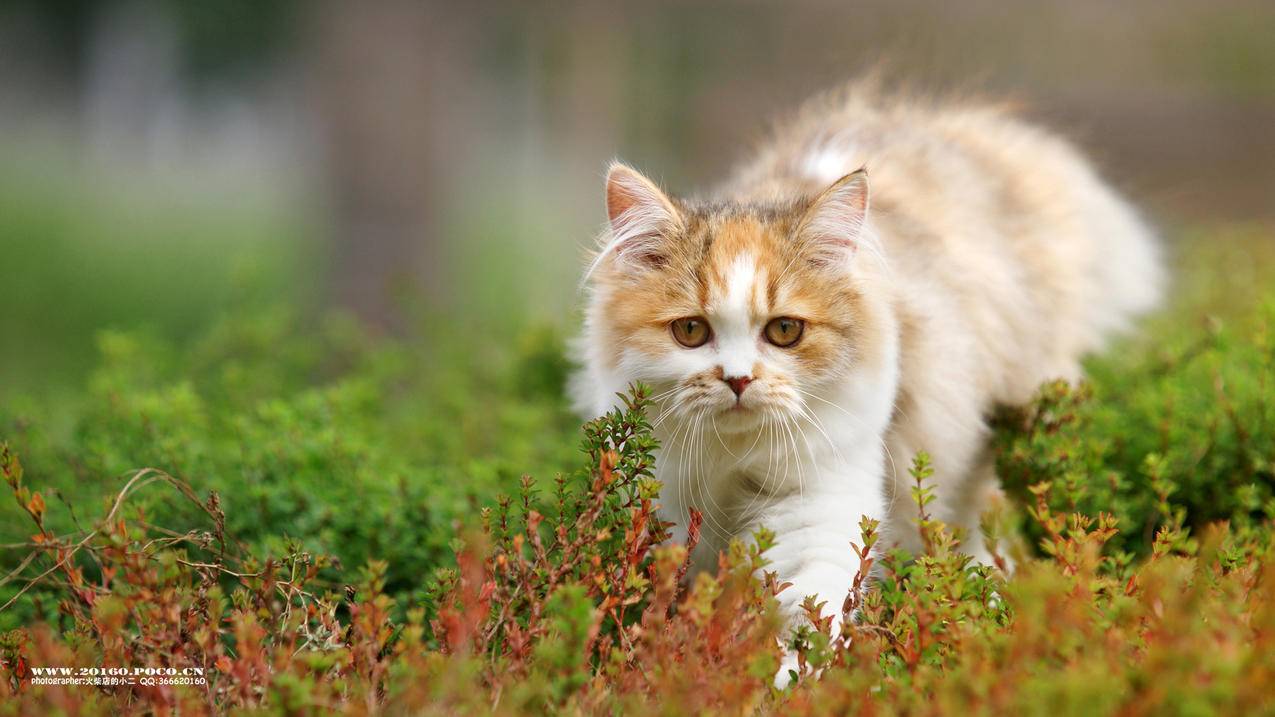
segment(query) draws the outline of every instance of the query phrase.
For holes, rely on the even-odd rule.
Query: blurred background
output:
[[[298,307],[297,321],[335,309],[351,312],[375,333],[423,333],[426,342],[455,342],[454,334],[429,334],[430,316],[469,318],[484,331],[541,321],[570,331],[580,255],[602,220],[600,183],[607,160],[620,155],[683,193],[713,182],[764,133],[768,122],[809,95],[879,66],[921,88],[964,89],[1017,98],[1028,113],[1071,137],[1175,239],[1203,226],[1270,226],[1275,216],[1275,6],[1267,0],[1002,1],[740,2],[347,2],[6,0],[0,3],[0,402],[14,395],[52,397],[76,391],[94,363],[101,329],[140,329],[176,343],[197,336],[225,313],[274,304]]]

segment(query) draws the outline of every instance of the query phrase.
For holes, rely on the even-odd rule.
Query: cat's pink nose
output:
[[[734,393],[737,397],[741,396],[746,387],[754,380],[750,377],[744,377],[733,377],[724,379],[729,385]]]

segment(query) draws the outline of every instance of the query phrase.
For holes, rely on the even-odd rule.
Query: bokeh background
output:
[[[77,392],[95,358],[100,329],[139,327],[175,342],[196,336],[224,312],[278,302],[300,308],[300,321],[335,308],[348,310],[377,332],[419,333],[436,342],[465,340],[453,334],[428,337],[429,316],[468,317],[485,332],[536,321],[570,328],[580,255],[602,220],[599,184],[606,161],[620,155],[682,192],[710,183],[763,134],[769,121],[807,96],[877,66],[917,87],[975,91],[1018,98],[1027,113],[1073,137],[1175,239],[1202,225],[1270,225],[1275,209],[1275,6],[1266,0],[1053,1],[1028,3],[898,0],[845,3],[341,2],[5,0],[0,15],[0,401],[20,394],[49,400]]]
[[[1119,419],[1094,424],[1119,452],[1129,494],[1096,506],[1145,505],[1144,454],[1165,451],[1194,527],[1250,509],[1272,493],[1252,482],[1269,460],[1235,415],[1268,425],[1269,320],[1275,305],[1275,8],[1269,0],[1169,0],[1006,2],[541,2],[0,0],[0,433],[49,507],[44,528],[60,536],[87,532],[139,468],[158,467],[191,487],[188,493],[155,484],[127,498],[129,525],[180,541],[222,528],[244,555],[296,556],[302,550],[339,559],[319,579],[336,591],[372,559],[386,563],[385,587],[401,609],[435,605],[435,571],[452,564],[457,536],[532,475],[541,501],[582,475],[579,421],[564,399],[566,340],[577,328],[582,254],[603,222],[602,179],[608,161],[622,156],[681,193],[712,184],[766,132],[770,122],[812,94],[872,70],[915,89],[1008,96],[1030,117],[1069,135],[1162,229],[1176,270],[1172,301],[1141,333],[1088,364],[1098,402]],[[22,589],[34,577],[26,499],[0,501],[0,606],[0,630],[60,617],[56,584]],[[1128,510],[1132,550],[1147,550],[1151,533],[1136,541],[1145,509]],[[211,522],[203,508],[214,492],[223,517]]]

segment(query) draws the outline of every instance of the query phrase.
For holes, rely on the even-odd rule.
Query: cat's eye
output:
[[[772,344],[779,347],[791,347],[801,338],[804,328],[803,320],[787,317],[778,317],[768,322],[764,329],[764,334],[767,340]]]
[[[711,338],[711,332],[707,321],[701,317],[687,317],[674,320],[670,325],[672,335],[678,343],[687,348],[695,348],[703,345]]]

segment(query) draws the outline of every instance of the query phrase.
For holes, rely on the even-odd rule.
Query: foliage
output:
[[[808,626],[784,632],[773,596],[787,588],[766,572],[767,533],[731,545],[713,574],[687,575],[686,547],[662,544],[667,526],[657,518],[645,392],[638,387],[622,408],[584,427],[581,459],[571,460],[572,422],[561,402],[562,344],[553,332],[532,330],[506,355],[369,339],[347,320],[308,328],[283,311],[224,321],[201,340],[180,346],[134,333],[107,333],[100,342],[104,357],[69,431],[52,431],[36,406],[3,409],[7,438],[0,466],[13,499],[0,502],[0,566],[0,713],[528,713],[1053,714],[1270,713],[1275,707],[1267,686],[1275,674],[1275,570],[1270,381],[1273,357],[1268,333],[1275,310],[1268,277],[1254,280],[1244,301],[1224,301],[1190,274],[1168,316],[1089,366],[1089,384],[1044,386],[1033,405],[1004,411],[997,424],[998,465],[1012,500],[985,520],[984,537],[999,567],[972,565],[947,527],[931,516],[928,457],[912,457],[920,556],[897,551],[866,518],[853,546],[864,565],[840,607],[842,632],[807,599]],[[31,684],[31,669],[52,666],[200,668],[209,684],[60,687]],[[774,688],[783,645],[798,655],[794,685]]]
[[[1270,332],[1275,323],[1275,301],[1269,299],[1227,325],[1212,319],[1203,330],[1181,335],[1163,334],[1170,341],[1146,353],[1095,363],[1091,368],[1092,383],[1074,387],[1060,381],[1042,387],[1034,404],[1002,413],[998,445],[998,472],[1009,489],[1032,510],[1039,500],[1038,484],[1049,483],[1049,507],[1056,511],[1111,514],[1119,531],[1111,547],[1141,557],[1151,550],[1157,529],[1199,533],[1208,525],[1223,520],[1246,536],[1261,532],[1275,515],[1275,386],[1275,349]],[[1044,537],[1038,529],[1031,536]]]
[[[1032,519],[1048,536],[1047,559],[1027,562],[1011,583],[995,568],[970,565],[949,530],[926,514],[926,458],[915,459],[916,501],[928,548],[922,556],[880,550],[874,521],[862,521],[860,588],[873,561],[881,561],[881,576],[871,590],[850,592],[842,614],[855,617],[839,636],[806,600],[814,622],[791,640],[801,657],[798,684],[784,692],[769,686],[780,657],[774,595],[782,588],[764,568],[769,535],[733,544],[716,571],[685,584],[686,548],[660,545],[664,528],[652,513],[651,448],[640,390],[627,407],[587,426],[588,483],[558,482],[548,517],[533,506],[534,481],[524,480],[519,498],[485,514],[485,531],[463,542],[456,567],[438,586],[436,619],[417,607],[402,622],[391,620],[394,600],[384,593],[385,563],[372,561],[357,585],[342,592],[313,587],[326,559],[297,549],[265,562],[238,554],[223,533],[224,516],[215,495],[202,502],[187,484],[155,470],[134,474],[93,532],[62,537],[47,530],[43,498],[26,485],[22,465],[6,446],[0,461],[6,481],[36,530],[31,546],[61,587],[62,636],[43,624],[10,633],[3,643],[7,705],[30,711],[76,706],[91,712],[142,710],[196,714],[238,709],[470,713],[746,712],[776,707],[793,714],[1007,712],[1158,714],[1163,711],[1268,710],[1275,614],[1273,559],[1266,545],[1217,526],[1199,544],[1180,541],[1173,526],[1160,530],[1148,559],[1130,567],[1103,553],[1116,532],[1112,517],[1054,513],[1054,489],[1038,484]],[[120,665],[203,670],[207,686],[150,685],[71,689],[29,684],[31,666]],[[209,517],[211,530],[168,537],[121,518],[121,505],[149,480],[168,483]],[[86,580],[82,565],[99,564],[98,579]]]
[[[290,311],[269,311],[217,324],[200,340],[182,347],[139,333],[103,332],[98,343],[104,359],[90,380],[71,427],[62,435],[49,429],[48,409],[39,404],[0,406],[0,423],[31,465],[39,466],[44,493],[58,509],[48,515],[52,530],[60,535],[79,529],[77,512],[113,497],[123,477],[141,465],[161,466],[175,478],[221,496],[228,534],[257,552],[281,554],[289,541],[336,560],[322,572],[324,579],[341,580],[340,564],[355,568],[373,556],[387,563],[386,588],[394,596],[423,595],[423,578],[450,559],[454,523],[516,485],[523,471],[550,475],[571,468],[576,423],[562,404],[563,354],[557,335],[532,328],[510,354],[487,361],[449,359],[438,350],[407,343],[374,342],[348,320],[334,319],[314,328],[305,325]],[[145,511],[147,526],[178,532],[198,523],[203,511],[170,491],[146,491],[129,501]],[[0,630],[39,617],[52,620],[55,601],[26,599],[13,611],[0,614]],[[0,542],[22,541],[28,535],[3,505],[0,509]],[[10,597],[0,585],[0,602]]]

